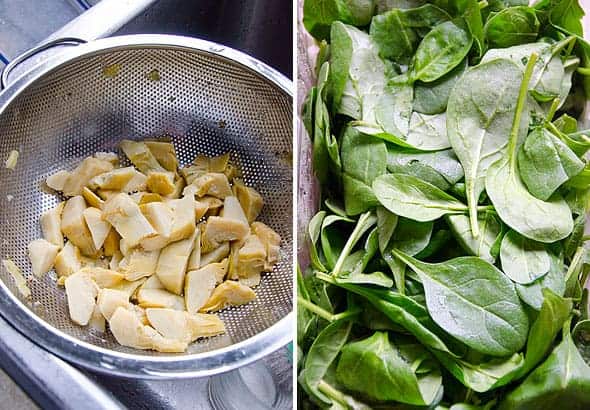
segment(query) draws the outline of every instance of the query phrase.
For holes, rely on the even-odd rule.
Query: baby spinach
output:
[[[484,27],[487,42],[491,48],[504,48],[536,41],[539,29],[539,23],[534,9],[527,7],[519,6],[521,7],[510,7],[505,9],[490,17],[487,21]]]
[[[484,187],[485,177],[488,167],[504,155],[516,106],[522,74],[518,66],[507,60],[497,59],[468,70],[458,81],[449,98],[449,107],[447,113],[447,127],[449,140],[464,169],[467,199],[472,230],[474,237],[480,236],[477,221],[477,204]],[[525,132],[528,121],[525,117],[522,122],[522,131]]]
[[[473,349],[491,356],[506,356],[519,351],[525,343],[528,330],[528,319],[518,297],[513,284],[494,266],[480,258],[474,257],[465,257],[457,258],[441,263],[432,264],[421,262],[395,249],[393,253],[418,274],[424,286],[428,310],[434,321],[447,332]],[[485,329],[477,325],[477,323],[486,323]]]
[[[411,175],[431,184],[444,191],[447,191],[450,187],[450,185],[444,177],[433,168],[428,165],[415,161],[403,166],[397,165],[389,165],[387,169],[390,173]]]
[[[395,173],[392,169],[409,165],[413,163],[418,163],[426,165],[430,167],[442,175],[449,184],[454,184],[461,180],[464,176],[463,169],[452,149],[432,152],[423,152],[412,150],[389,144],[387,145],[387,168],[390,172]]]
[[[523,79],[520,88],[509,138],[506,156],[502,157],[488,168],[485,181],[486,191],[500,218],[510,227],[527,238],[541,242],[548,243],[560,240],[568,236],[573,228],[573,221],[569,207],[560,195],[556,193],[547,201],[542,201],[530,194],[524,185],[517,169],[517,151],[521,134],[523,113],[525,111],[528,87],[536,62],[537,55],[533,53],[528,61]]]
[[[586,319],[584,320],[580,320],[575,326],[572,332],[572,336],[577,348],[585,362],[590,366],[590,320]]]
[[[374,0],[305,0],[303,3],[303,23],[307,31],[317,38],[322,39],[326,39],[329,37],[331,24],[335,21],[342,21],[352,25],[361,26],[367,25],[370,21],[374,10]]]
[[[496,256],[493,254],[492,249],[502,231],[502,227],[500,222],[494,214],[487,212],[478,214],[479,237],[475,238],[471,229],[468,215],[447,215],[445,218],[456,240],[468,254],[477,256],[491,263],[495,262]]]
[[[544,244],[530,240],[518,234],[517,232],[510,230],[503,238],[500,249],[500,257],[503,271],[512,281],[522,284],[529,284],[543,276],[549,272],[551,263],[550,256]]]
[[[378,238],[379,248],[382,253],[384,252],[390,242],[394,232],[397,226],[398,220],[398,216],[395,214],[390,212],[385,208],[379,206],[376,208],[377,224]]]
[[[566,284],[565,283],[563,258],[550,253],[550,268],[548,273],[535,281],[526,285],[516,284],[516,289],[522,301],[537,311],[540,310],[544,301],[543,289],[548,289],[559,296],[564,296]]]
[[[418,222],[406,218],[400,217],[396,228],[392,242],[392,247],[412,256],[417,254],[427,247],[430,241],[433,229],[433,222]]]
[[[548,200],[558,187],[583,170],[584,164],[566,144],[547,130],[543,128],[536,128],[527,136],[518,153],[518,167],[521,178],[531,194],[544,201]]]
[[[446,214],[458,214],[467,212],[467,207],[459,201],[438,188],[413,176],[401,174],[385,174],[375,179],[372,186],[374,194],[382,206],[396,214],[416,221],[425,222],[435,220]]]
[[[451,147],[447,136],[446,119],[446,113],[430,115],[413,112],[411,116],[409,126],[406,142],[414,147],[421,150],[430,151],[446,149]]]
[[[444,76],[432,82],[426,83],[419,81],[414,82],[414,95],[413,108],[416,112],[424,114],[439,114],[446,111],[449,97],[452,90],[457,81],[463,74],[467,67],[467,61],[465,60]]]
[[[473,39],[470,34],[454,22],[448,21],[438,25],[426,35],[419,45],[411,62],[410,81],[420,80],[426,82],[434,81],[446,74],[462,62],[468,53],[471,47]]]
[[[349,390],[359,392],[373,400],[382,401],[395,401],[415,405],[428,405],[433,402],[442,383],[442,377],[440,371],[427,351],[420,344],[397,344],[389,340],[388,333],[384,332],[376,332],[371,336],[362,340],[352,342],[343,347],[337,370],[338,381]]]

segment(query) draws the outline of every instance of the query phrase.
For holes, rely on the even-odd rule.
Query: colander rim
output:
[[[293,340],[294,312],[290,312],[271,326],[254,336],[224,348],[198,353],[163,356],[151,356],[113,351],[78,339],[63,332],[44,321],[13,295],[4,282],[0,279],[0,315],[9,323],[31,341],[61,358],[97,372],[118,376],[158,379],[204,377],[226,372],[256,361],[286,345]],[[112,37],[98,40],[76,46],[55,57],[43,62],[22,76],[0,93],[0,115],[9,107],[11,102],[30,86],[60,68],[77,60],[117,49],[167,47],[212,54],[238,64],[277,86],[289,97],[293,97],[293,83],[282,74],[264,63],[242,52],[220,44],[205,40],[173,35],[138,34]]]

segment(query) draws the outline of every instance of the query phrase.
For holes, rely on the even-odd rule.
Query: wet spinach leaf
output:
[[[520,6],[521,7],[509,7],[495,14],[489,18],[484,27],[487,42],[491,48],[502,48],[534,42],[537,37],[540,23],[533,8]]]
[[[468,215],[447,215],[445,218],[456,240],[468,254],[477,256],[493,264],[496,258],[493,254],[492,249],[502,231],[501,223],[494,214],[486,212],[478,215],[479,236],[475,239],[471,229]]]
[[[449,97],[452,90],[457,81],[465,71],[467,67],[467,61],[465,60],[447,74],[435,81],[426,83],[417,80],[414,84],[414,96],[413,107],[414,111],[424,114],[439,114],[446,111]]]
[[[501,264],[503,272],[513,281],[520,284],[529,284],[537,280],[549,272],[551,263],[550,255],[543,243],[535,242],[520,235],[511,229],[504,237],[501,244],[500,253]]]

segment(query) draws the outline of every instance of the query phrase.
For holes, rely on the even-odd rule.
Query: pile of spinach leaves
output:
[[[590,165],[584,156],[590,148],[590,131],[579,127],[582,109],[590,94],[590,44],[583,40],[581,19],[584,13],[577,0],[541,0],[531,6],[524,0],[304,0],[304,26],[321,43],[317,66],[318,81],[307,97],[302,116],[313,143],[313,165],[322,190],[322,206],[307,227],[311,265],[298,274],[298,357],[299,407],[341,409],[381,408],[396,409],[586,409],[590,408],[590,326],[587,281],[590,265],[584,234],[590,191]]]

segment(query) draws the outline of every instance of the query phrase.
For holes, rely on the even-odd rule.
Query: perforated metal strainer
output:
[[[5,156],[15,148],[20,154],[16,170],[0,169],[0,257],[13,259],[25,274],[33,296],[25,300],[18,292],[12,278],[4,268],[0,270],[0,313],[14,326],[34,341],[59,356],[92,369],[128,376],[156,377],[199,376],[222,372],[257,359],[291,340],[292,280],[292,98],[290,81],[262,63],[239,52],[208,42],[176,36],[140,35],[110,38],[78,46],[18,80],[0,95],[0,155]],[[38,279],[32,275],[26,251],[28,242],[40,237],[39,216],[62,199],[43,188],[45,177],[60,169],[71,169],[84,158],[98,151],[117,151],[120,139],[158,138],[163,136],[172,139],[182,165],[191,162],[197,154],[213,155],[228,152],[241,168],[246,182],[260,192],[266,202],[260,218],[282,236],[281,260],[273,272],[263,277],[255,302],[219,313],[227,328],[227,334],[193,343],[186,354],[161,354],[122,347],[107,333],[99,334],[74,324],[69,320],[64,292],[49,275]]]

